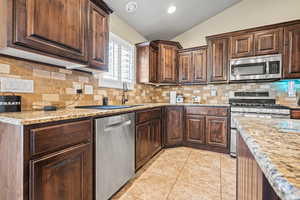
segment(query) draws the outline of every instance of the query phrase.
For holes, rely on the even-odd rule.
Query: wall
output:
[[[44,64],[38,64],[33,62],[20,60],[14,58],[2,56],[0,54],[0,77],[10,77],[19,79],[34,80],[34,94],[15,94],[22,96],[22,109],[25,110],[40,109],[46,105],[55,105],[59,107],[66,107],[64,106],[72,107],[78,105],[85,105],[102,104],[102,98],[107,95],[110,99],[110,103],[115,104],[120,104],[121,102],[122,90],[102,88],[98,86],[98,81],[97,77],[86,73],[62,69]],[[127,40],[131,43],[134,44],[145,41],[146,39],[118,17],[119,16],[111,15],[110,26],[112,32]],[[134,90],[129,92],[129,103],[133,104],[140,103],[151,102],[153,88],[152,86],[136,85]],[[75,94],[75,85],[79,85],[83,88],[87,85],[93,86],[94,95],[84,94],[79,96]],[[0,93],[1,95],[12,94],[10,93]]]
[[[242,1],[227,9],[215,16],[200,24],[196,26],[184,33],[174,38],[173,40],[178,41],[182,44],[184,48],[205,45],[206,43],[205,37],[211,35],[251,28],[266,25],[288,21],[293,20],[300,19],[300,14],[299,10],[300,6],[300,0],[242,0]]]
[[[296,97],[288,97],[288,81],[277,81],[279,82],[263,83],[248,83],[230,84],[226,84],[194,86],[180,86],[176,87],[172,86],[166,86],[160,87],[155,89],[152,100],[158,103],[165,103],[169,102],[169,95],[170,91],[175,91],[179,94],[183,94],[185,98],[185,102],[192,102],[192,96],[201,96],[201,103],[206,104],[228,104],[228,100],[229,98],[230,92],[235,91],[269,91],[271,95],[274,95],[276,99],[278,104],[289,105],[296,105],[297,99]],[[295,80],[295,89],[299,94],[300,90],[300,80]],[[217,96],[211,96],[211,90],[217,90]]]

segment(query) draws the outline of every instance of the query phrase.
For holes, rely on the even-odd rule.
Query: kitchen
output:
[[[300,87],[300,26],[299,1],[261,0],[200,1],[194,0],[188,3],[167,0],[163,1],[79,0],[2,0],[0,8],[0,119],[0,200],[41,200],[56,199],[60,200],[155,199],[174,199],[251,200],[270,199],[295,200],[300,199],[300,147],[300,107],[298,102]]]

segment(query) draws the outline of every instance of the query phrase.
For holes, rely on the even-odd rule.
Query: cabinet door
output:
[[[93,178],[92,148],[92,144],[84,144],[82,145],[65,150],[58,153],[47,156],[41,158],[30,162],[30,189],[31,193],[30,200],[93,200],[93,185],[92,176]]]
[[[166,146],[170,146],[182,144],[183,140],[183,107],[166,107],[166,123],[165,127],[166,139]]]
[[[205,125],[205,116],[197,115],[193,115],[195,116],[186,116],[186,142],[197,144],[201,144],[199,145],[205,144],[205,130],[206,132]]]
[[[159,119],[157,119],[152,121],[152,128],[151,139],[152,151],[152,155],[159,151],[162,147],[161,134],[161,120]]]
[[[207,116],[206,119],[206,131],[207,129],[206,135],[207,133],[206,141],[208,145],[218,146],[220,147],[227,148],[228,124],[228,119],[225,117],[221,117]]]
[[[284,63],[283,68],[284,74],[284,78],[300,78],[300,23],[296,25],[290,26],[285,28],[284,33],[284,44],[285,42],[284,51]]]
[[[277,29],[275,29],[257,32],[256,32],[254,36],[255,44],[255,55],[259,55],[276,54],[280,53],[282,49],[283,45],[283,29],[281,28]]]
[[[88,0],[16,0],[14,2],[15,9],[14,18],[14,30],[15,32],[14,43],[32,49],[38,50],[50,54],[63,57],[70,58],[74,60],[87,61],[87,30],[88,22],[87,18]]]
[[[179,82],[182,83],[191,83],[192,81],[193,76],[192,59],[192,53],[190,52],[186,52],[184,53],[180,53],[178,57],[179,57]]]
[[[231,57],[234,58],[245,57],[254,56],[254,42],[253,38],[254,38],[253,34],[245,34],[243,35],[231,37]]]
[[[108,71],[108,51],[109,39],[108,18],[108,14],[104,12],[104,11],[94,4],[90,2],[89,11],[89,62],[89,66],[96,69],[104,71]]]
[[[206,83],[207,81],[207,49],[202,49],[193,52],[193,82],[196,83]]]
[[[213,40],[209,41],[209,66],[208,64],[210,71],[210,82],[226,82],[228,79],[228,39],[216,39],[218,40]]]
[[[175,46],[163,44],[160,44],[160,61],[159,68],[160,74],[159,72],[160,78],[160,82],[165,83],[176,83],[177,81],[177,76],[176,57],[177,47]]]
[[[150,46],[149,59],[149,76],[150,76],[149,78],[151,83],[156,83],[158,80],[157,76],[158,60],[158,48],[156,47],[157,48]]]
[[[136,126],[136,169],[140,168],[149,158],[150,153],[152,149],[151,144],[151,137],[152,129],[151,122],[147,122]]]

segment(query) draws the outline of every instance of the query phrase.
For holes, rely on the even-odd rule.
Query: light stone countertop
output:
[[[216,105],[212,104],[191,104],[187,103],[181,104],[157,103],[147,103],[135,107],[123,109],[106,110],[94,109],[77,109],[73,108],[65,109],[60,109],[56,111],[26,111],[22,112],[4,113],[0,113],[0,122],[2,122],[17,125],[29,125],[56,121],[73,119],[89,117],[99,117],[113,114],[129,112],[151,108],[166,106],[206,106],[223,107],[227,107],[231,105],[227,104],[220,104]]]
[[[261,119],[242,117],[235,117],[234,122],[243,139],[249,148],[260,167],[276,192],[282,200],[300,200],[300,120],[280,119]]]

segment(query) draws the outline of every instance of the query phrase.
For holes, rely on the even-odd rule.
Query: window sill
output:
[[[99,87],[104,88],[119,89],[123,90],[123,82],[107,79],[100,79],[99,82]],[[128,86],[128,90],[134,90],[134,83],[128,83],[127,86]]]

